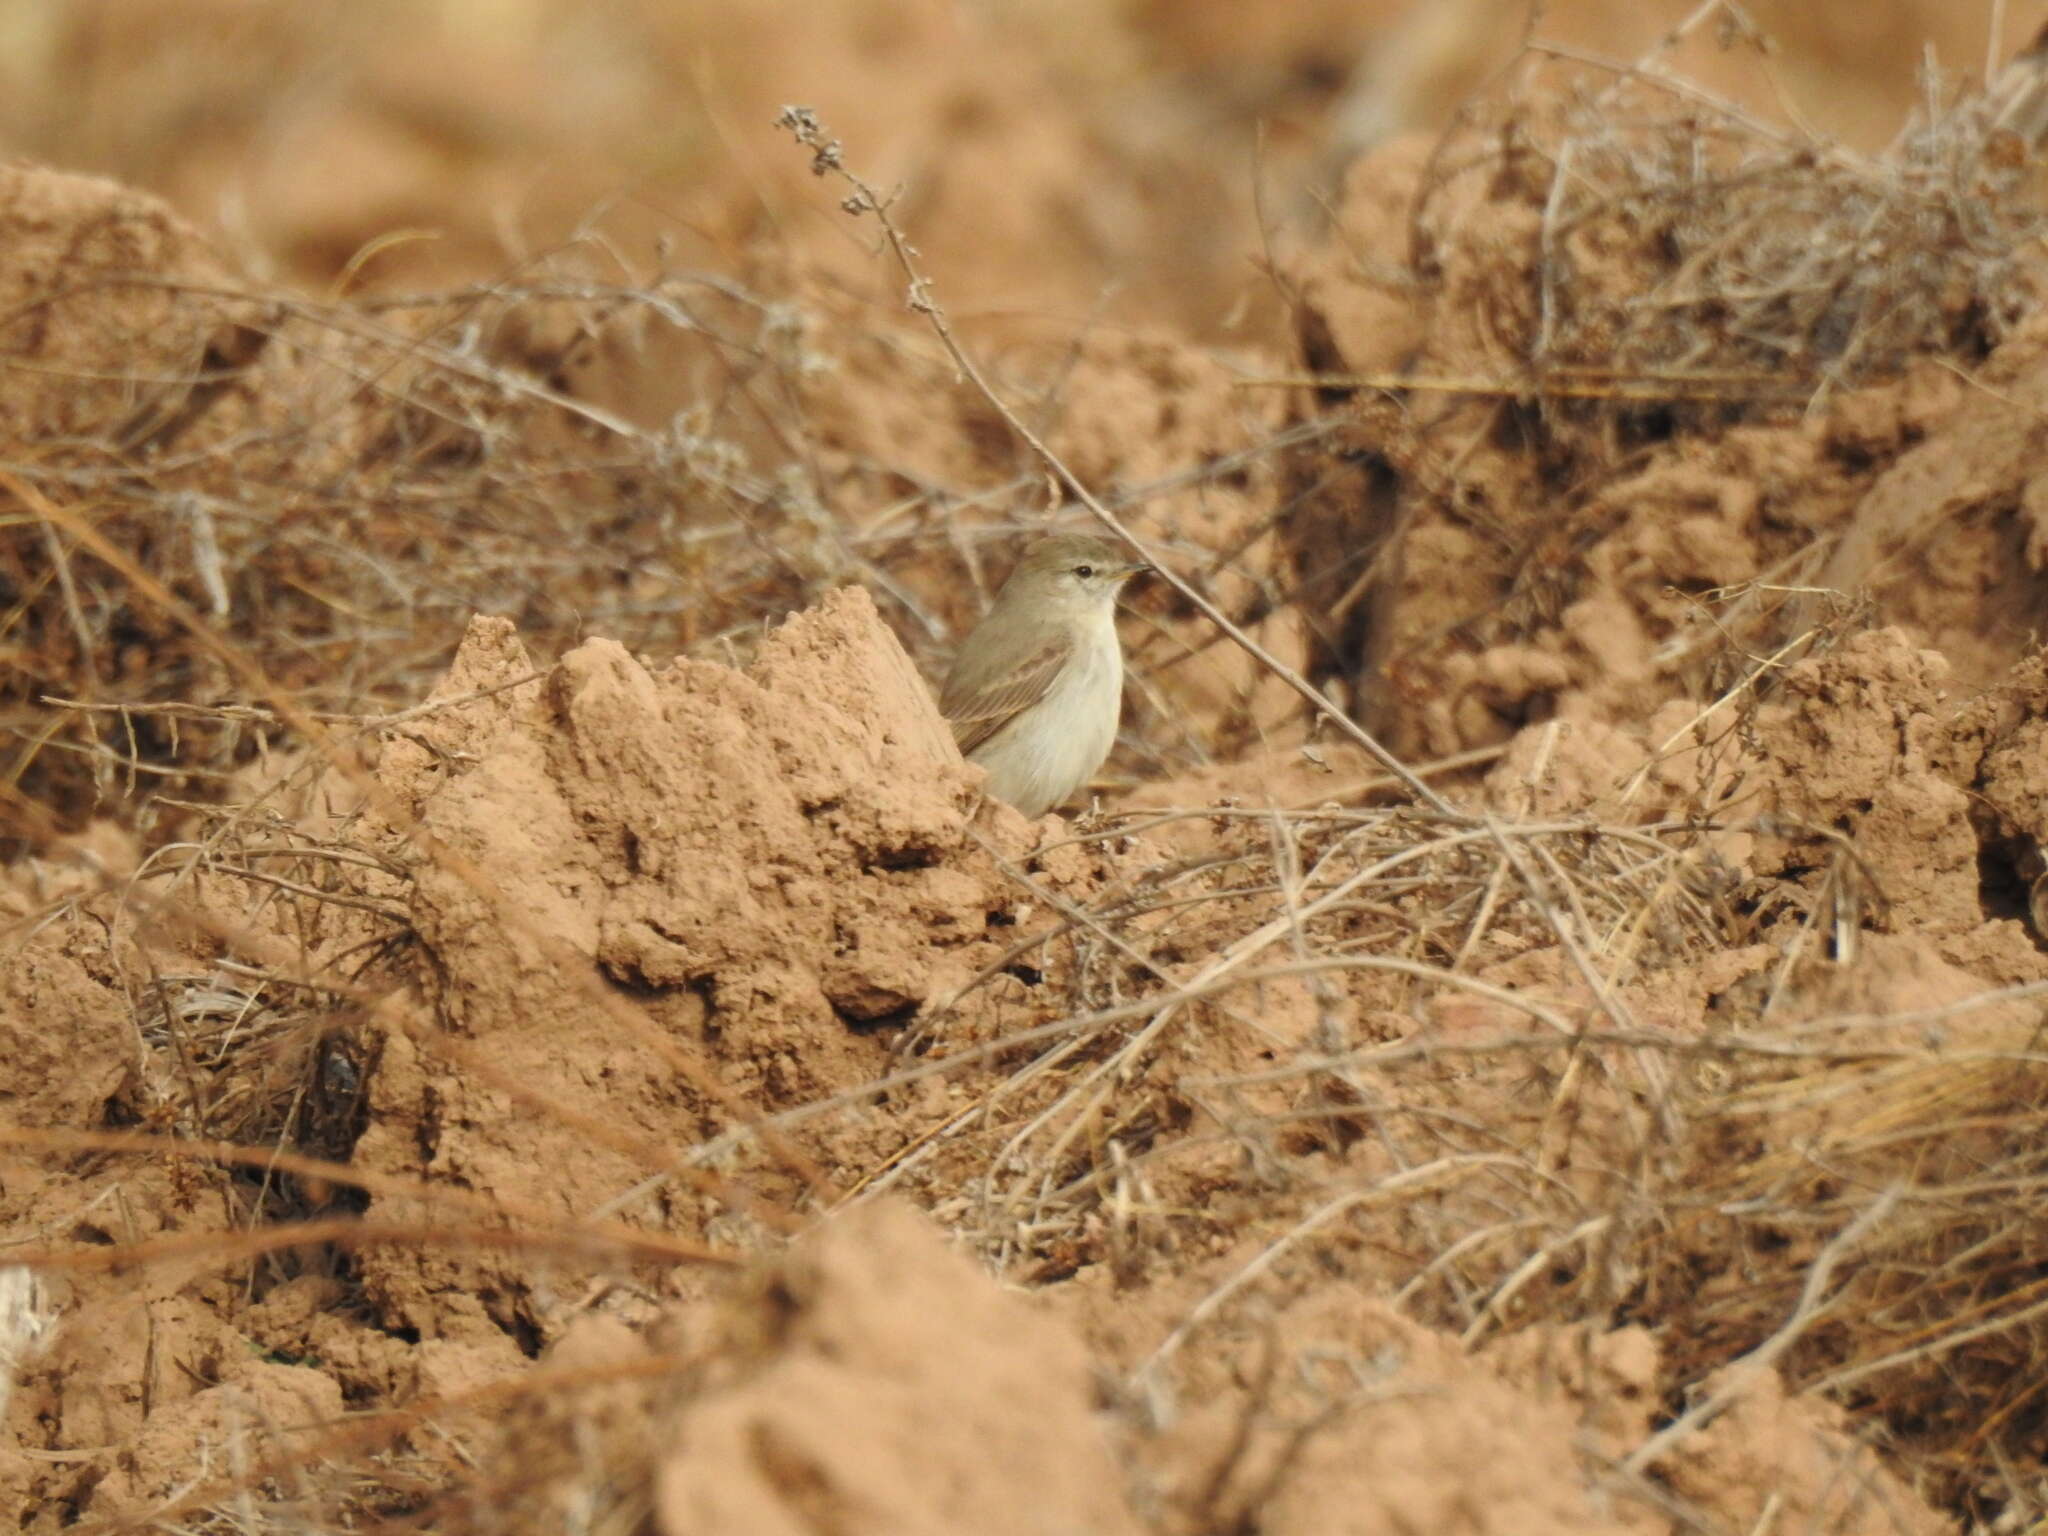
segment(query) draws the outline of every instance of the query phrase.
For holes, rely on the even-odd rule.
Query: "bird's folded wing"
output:
[[[1062,630],[1048,634],[1019,664],[999,669],[975,665],[972,656],[949,677],[940,705],[951,726],[961,754],[971,754],[1017,714],[1044,699],[1071,654],[1074,640],[1069,632]]]

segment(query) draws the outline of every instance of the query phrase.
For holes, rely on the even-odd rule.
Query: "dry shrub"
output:
[[[2014,1002],[1965,996],[1946,1006],[1801,1020],[1741,1064],[1736,1084],[1697,1128],[1686,1205],[1674,1208],[1673,1243],[1660,1255],[1675,1369],[1682,1378],[1705,1374],[1735,1344],[1778,1339],[1788,1384],[1832,1397],[1887,1430],[1940,1505],[1982,1518],[2039,1503],[2044,1491],[2032,1468],[2048,1414],[2040,1393],[2040,1363],[2048,1347],[2048,1309],[2041,1301],[2038,1213],[2048,1176],[2041,1135],[2048,1088],[2038,1003]],[[1834,1237],[1853,1230],[1830,1288],[1803,1304],[1804,1269]],[[1748,1273],[1693,1283],[1738,1253]]]
[[[738,441],[769,429],[741,386],[759,370],[789,365],[785,317],[723,283],[655,278],[635,286],[531,279],[497,288],[358,308],[293,301],[269,305],[257,350],[193,429],[137,464],[119,442],[85,436],[16,471],[60,505],[73,505],[258,661],[273,680],[316,711],[353,711],[416,698],[440,671],[472,612],[509,613],[547,653],[588,628],[664,649],[752,629],[761,617],[859,569],[860,559],[818,519],[816,493],[800,473],[778,477],[754,468]],[[230,770],[250,754],[252,722],[207,722],[139,711],[52,718],[42,697],[147,704],[163,698],[207,702],[230,686],[194,640],[135,602],[91,554],[67,549],[53,568],[39,527],[15,522],[16,568],[36,565],[60,579],[18,586],[12,633],[25,665],[12,674],[18,782],[43,804],[75,818],[94,804],[94,780],[72,754],[95,755],[100,796],[111,809],[120,788],[108,765],[117,758],[133,771]],[[709,372],[698,410],[651,428],[569,397],[551,382],[594,337],[651,324],[701,341]]]
[[[1620,1494],[1666,1506],[1699,1496],[1699,1445],[1688,1440],[1756,1387],[1717,1373],[1743,1359],[1845,1407],[1936,1506],[1980,1520],[2038,1506],[2039,1362],[2048,1346],[2038,1238],[2048,1060],[2040,1042],[2042,983],[1998,990],[1941,964],[1919,940],[1865,940],[1852,961],[1773,962],[1811,912],[1779,908],[1731,924],[1725,896],[1682,845],[1613,827],[1568,833],[1505,824],[1446,864],[1459,835],[1420,836],[1398,816],[1381,824],[1377,861],[1407,866],[1363,885],[1343,885],[1330,850],[1370,834],[1308,832],[1271,866],[1239,849],[1229,887],[1277,877],[1281,910],[1303,918],[1292,941],[1313,958],[1202,1004],[1200,1024],[1153,1012],[1002,1148],[1046,1147],[1043,1161],[997,1161],[981,1213],[1017,1218],[1000,1251],[1014,1259],[1049,1234],[1044,1273],[1104,1258],[1134,1287],[1157,1260],[1237,1233],[1248,1210],[1270,1237],[1238,1254],[1130,1378],[1138,1405],[1171,1404],[1176,1355],[1208,1357],[1338,1276],[1477,1346],[1532,1330],[1650,1326],[1661,1354],[1654,1384],[1675,1427],[1588,1466]],[[1176,1028],[1234,1040],[1243,1068],[1203,1075],[1175,1069]],[[1122,1085],[1113,1115],[1092,1094],[1111,1079]],[[1454,955],[1458,976],[1420,962]],[[1284,1020],[1296,1049],[1272,1049]],[[1254,938],[1224,947],[1222,969]]]
[[[2020,58],[1997,91],[1953,94],[1930,78],[1925,104],[1884,152],[1864,157],[1760,120],[1664,71],[1660,56],[1700,29],[1721,28],[1724,46],[1768,47],[1735,6],[1709,2],[1654,50],[1596,89],[1577,55],[1532,44],[1505,92],[1482,99],[1440,144],[1412,212],[1415,268],[1424,279],[1460,262],[1459,246],[1499,240],[1498,230],[1465,223],[1479,186],[1490,225],[1506,224],[1528,242],[1523,289],[1499,293],[1484,320],[1501,349],[1501,375],[1539,400],[1581,396],[1655,404],[1706,396],[1737,412],[1807,402],[1897,371],[1916,355],[1981,361],[2032,304],[2041,280],[2031,249],[2043,227],[2032,162],[2043,58]],[[1544,77],[1561,60],[1579,70],[1563,92]]]
[[[1815,624],[1816,603],[1794,595],[1818,583],[1832,544],[1869,490],[1953,410],[1992,351],[2014,336],[2042,287],[2037,145],[2043,59],[2024,55],[1988,93],[1930,84],[1927,103],[1885,151],[1864,157],[1758,120],[1666,71],[1660,51],[1618,66],[1532,45],[1501,88],[1471,108],[1440,142],[1390,144],[1355,168],[1327,247],[1297,260],[1301,349],[1327,404],[1349,403],[1350,421],[1297,455],[1289,537],[1320,635],[1323,665],[1407,754],[1428,758],[1486,746],[1568,707],[1618,723],[1644,719],[1674,695],[1708,696],[1727,642],[1765,658]],[[1742,29],[1739,8],[1709,1],[1688,27]]]

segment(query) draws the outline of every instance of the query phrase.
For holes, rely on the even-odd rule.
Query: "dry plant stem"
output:
[[[78,1536],[138,1530],[145,1519],[152,1530],[169,1530],[165,1522],[206,1508],[270,1481],[302,1471],[309,1462],[330,1460],[348,1452],[363,1452],[461,1412],[568,1394],[582,1387],[638,1380],[661,1380],[688,1368],[693,1361],[680,1355],[662,1355],[646,1359],[587,1366],[562,1367],[545,1365],[465,1391],[417,1397],[401,1407],[350,1417],[333,1429],[273,1454],[232,1476],[190,1487],[142,1516],[95,1521],[66,1527]],[[395,1524],[378,1526],[380,1530],[403,1529]],[[246,1522],[244,1529],[254,1531],[260,1527]]]
[[[347,1248],[380,1245],[498,1250],[582,1256],[613,1255],[665,1264],[694,1263],[733,1267],[742,1261],[696,1244],[632,1228],[619,1228],[623,1236],[599,1236],[570,1229],[554,1232],[446,1221],[378,1222],[349,1217],[281,1224],[243,1232],[199,1231],[111,1246],[14,1251],[9,1262],[40,1272],[70,1271],[121,1274],[155,1263],[200,1258],[233,1262],[291,1249],[329,1246]]]
[[[42,530],[46,546],[58,578],[67,611],[80,651],[83,675],[88,678],[97,678],[99,670],[97,651],[91,628],[84,617],[75,579],[71,569],[69,557],[54,527],[44,523]]]
[[[1638,1477],[1677,1442],[1713,1420],[1748,1389],[1751,1371],[1769,1369],[1828,1308],[1826,1293],[1836,1268],[1868,1233],[1887,1218],[1898,1202],[1902,1191],[1897,1185],[1887,1188],[1829,1242],[1815,1258],[1794,1311],[1777,1333],[1724,1369],[1723,1384],[1645,1442],[1620,1465],[1624,1473]]]
[[[1500,850],[1539,913],[1544,916],[1572,964],[1618,1033],[1634,1032],[1634,1019],[1598,970],[1579,935],[1590,936],[1582,913],[1565,914],[1553,903],[1544,883],[1538,880],[1498,824],[1489,819],[1487,824]],[[1670,1104],[1668,1078],[1649,1050],[1635,1052],[1648,1099],[1665,1135],[1676,1137],[1676,1119]],[[1545,857],[1539,845],[1536,853],[1569,894],[1569,887],[1554,862]],[[1560,1088],[1559,1102],[1552,1104],[1553,1116],[1561,1106],[1564,1089]],[[1581,1054],[1574,1051],[1573,1070],[1580,1064]]]
[[[1009,860],[970,823],[964,830],[1006,877],[1026,891],[1034,900],[1043,902],[1073,926],[1084,928],[1110,946],[1119,954],[1169,986],[1178,985],[1177,979],[1164,969],[1146,953],[1133,946],[1093,914],[1032,879],[1029,873]],[[1262,1024],[1225,1009],[1235,1021],[1269,1039],[1275,1038]],[[952,1009],[981,978],[976,979],[933,1014],[934,1018],[941,1017]]]
[[[1077,1098],[1093,1089],[1095,1094],[1071,1119],[1045,1161],[1048,1168],[1102,1105],[1116,1080],[1128,1080],[1133,1065],[1171,1023],[1178,1004],[1168,1001],[1113,1057],[1091,1069],[1073,1089],[1016,1132],[994,1162],[999,1168],[1017,1156],[1021,1147]],[[1191,979],[1188,990],[1217,983],[1271,944],[1299,931],[1303,921],[1341,902],[1354,888],[1436,845],[1423,845],[1383,859],[1339,884],[1307,908],[1290,901],[1287,911],[1226,950]],[[1489,819],[1472,838],[1490,838],[1516,872],[1532,900],[1579,965],[1583,977],[1619,1030],[1629,1032],[1633,1022],[1614,1000],[1572,932],[1572,925],[1546,900],[1543,890],[1500,830]],[[1637,1051],[1649,1097],[1668,1133],[1673,1127],[1660,1068],[1646,1049]],[[1302,958],[1296,963],[1312,989],[1323,983],[1327,962]],[[1569,1091],[1583,1055],[1575,1048],[1560,1099]],[[1441,844],[1457,844],[1467,833],[1442,839]]]
[[[1341,805],[1352,803],[1404,784],[1406,779],[1389,774],[1342,784],[1319,795],[1291,802],[1279,809],[1304,812],[1334,801]],[[1508,747],[1502,744],[1471,749],[1415,767],[1412,771],[1416,776],[1425,778],[1459,772],[1494,762],[1507,755]],[[1201,814],[1214,814],[1214,808],[1201,808]]]
[[[1650,85],[1690,104],[1711,111],[1743,131],[1789,150],[1802,147],[1796,140],[1739,109],[1721,97],[1693,85],[1677,76],[1557,44],[1531,43],[1529,52],[1613,74],[1623,81],[1634,80]],[[1719,0],[1714,0],[1701,10],[1720,9]],[[1831,151],[1840,158],[1842,151]]]
[[[256,723],[278,723],[281,717],[274,711],[246,705],[195,705],[173,701],[151,703],[93,702],[43,694],[40,701],[50,707],[84,712],[208,721],[242,721]],[[541,681],[549,674],[540,668],[513,679],[447,698],[429,700],[389,714],[367,715],[308,710],[305,715],[324,724],[355,725],[371,732],[394,727],[421,717],[473,703]]]
[[[56,504],[12,472],[0,468],[0,482],[29,512],[63,529],[124,578],[133,590],[175,621],[258,696],[263,698],[363,795],[380,816],[440,868],[460,880],[521,939],[533,945],[584,998],[667,1061],[695,1088],[742,1125],[756,1125],[759,1118],[709,1069],[598,980],[590,961],[511,904],[473,861],[428,831],[363,765],[241,649],[221,639],[197,613],[78,514]],[[772,1127],[760,1128],[763,1145],[827,1204],[837,1192],[814,1161]]]
[[[1470,376],[1448,377],[1340,372],[1321,372],[1275,375],[1235,381],[1235,387],[1372,390],[1390,393],[1433,393],[1518,401],[1546,398],[1639,401],[1658,404],[1679,400],[1707,402],[1772,403],[1804,408],[1810,398],[1767,376],[1726,372],[1647,371],[1591,377],[1585,370],[1558,365],[1537,376],[1510,378]]]
[[[1523,1161],[1502,1154],[1465,1154],[1442,1159],[1391,1176],[1366,1189],[1349,1191],[1312,1211],[1204,1297],[1129,1376],[1130,1386],[1148,1397],[1157,1384],[1157,1374],[1200,1326],[1236,1295],[1264,1274],[1289,1248],[1357,1206],[1390,1197],[1449,1176],[1476,1173],[1489,1168],[1526,1169]]]
[[[1232,945],[1207,966],[1188,984],[1190,990],[1211,986],[1286,934],[1296,922],[1308,921],[1339,904],[1360,887],[1425,854],[1470,842],[1489,841],[1503,848],[1507,846],[1498,829],[1489,822],[1474,830],[1458,833],[1429,844],[1413,846],[1379,860],[1351,876],[1296,913],[1273,919]],[[1435,974],[1445,974],[1432,967],[1421,967]],[[1577,1033],[1567,1026],[1564,1033]],[[1525,887],[1534,891],[1525,878]]]
[[[1973,1326],[1956,1330],[1914,1347],[1838,1370],[1812,1383],[1809,1390],[1826,1393],[1843,1390],[1874,1375],[1942,1355],[1977,1339],[2009,1330],[2048,1314],[2048,1300],[2009,1314],[2003,1315]]]
[[[1476,1345],[1491,1324],[1498,1322],[1504,1329],[1507,1322],[1506,1309],[1517,1292],[1547,1266],[1559,1252],[1575,1244],[1598,1237],[1612,1225],[1613,1216],[1600,1216],[1589,1220],[1533,1250],[1518,1268],[1504,1280],[1486,1300],[1472,1322],[1461,1335],[1460,1343],[1469,1349]]]
[[[1452,1266],[1468,1252],[1498,1238],[1503,1238],[1527,1229],[1540,1229],[1548,1224],[1548,1217],[1530,1216],[1517,1218],[1475,1228],[1440,1249],[1391,1296],[1391,1303],[1396,1309],[1407,1308],[1415,1296],[1443,1271]]]
[[[276,1148],[243,1146],[228,1142],[187,1139],[172,1140],[148,1133],[20,1129],[0,1125],[0,1145],[59,1151],[98,1151],[210,1161],[252,1168],[272,1168],[308,1180],[355,1188],[388,1197],[432,1202],[484,1218],[516,1217],[541,1226],[560,1226],[561,1214],[514,1197],[478,1194],[457,1186],[380,1173]],[[606,1241],[640,1240],[646,1236],[642,1229],[588,1222],[575,1229],[580,1233]],[[717,1263],[739,1263],[732,1255],[716,1255]]]
[[[1525,1015],[1550,1031],[1545,1035],[1512,1037],[1503,1048],[1525,1051],[1534,1046],[1568,1045],[1582,1037],[1579,1028],[1559,1013],[1526,994],[1423,963],[1387,956],[1324,956],[1317,959],[1256,968],[1184,986],[1168,996],[1122,1004],[1058,1020],[974,1045],[769,1116],[766,1122],[785,1129],[918,1082],[1008,1054],[1067,1033],[1086,1034],[1151,1015],[1161,1010],[1203,1000],[1231,989],[1325,972],[1364,971],[1400,975],[1462,991]],[[1380,1047],[1357,1055],[1349,1064],[1381,1064],[1442,1054],[1452,1050],[1479,1051],[1482,1047],[1434,1042]],[[1592,1043],[1671,1046],[1673,1041],[1636,1036],[1601,1036],[1585,1037]],[[1302,1063],[1261,1074],[1248,1074],[1232,1081],[1257,1082],[1300,1074]],[[704,1145],[706,1154],[721,1153],[747,1132],[738,1130]],[[1305,1063],[1334,1070],[1347,1064],[1347,1059]],[[1852,1059],[1865,1060],[1870,1052],[1855,1052]]]
[[[1760,690],[1768,674],[1775,672],[1788,657],[1814,639],[1818,630],[1806,629],[1765,658],[1759,659],[1736,683],[1707,705],[1653,749],[1648,759],[1630,778],[1620,792],[1618,802],[1622,806],[1629,804],[1648,781],[1652,773],[1688,736],[1697,732],[1719,711],[1736,700]]]
[[[958,340],[915,255],[888,211],[889,203],[843,163],[837,141],[831,141],[809,108],[786,108],[777,123],[791,131],[799,144],[814,151],[813,169],[816,174],[837,174],[853,191],[842,205],[849,213],[873,213],[881,226],[888,246],[909,285],[908,306],[925,317],[951,360],[1019,438],[1106,528],[1150,562],[1156,574],[1248,654],[1393,774],[1417,800],[1448,817],[1462,814],[1304,678],[1232,621],[1202,592],[1157,559],[999,394]]]

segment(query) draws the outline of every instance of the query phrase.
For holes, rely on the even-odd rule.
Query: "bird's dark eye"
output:
[[[1089,579],[1095,574],[1094,569],[1091,565],[1084,564],[1074,568],[1074,574],[1083,579]]]

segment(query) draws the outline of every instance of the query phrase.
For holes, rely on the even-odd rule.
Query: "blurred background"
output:
[[[1263,243],[1315,224],[1316,201],[1359,149],[1406,132],[1438,128],[1533,35],[1558,45],[1545,66],[1588,71],[1637,56],[1696,11],[1686,0],[1552,0],[1535,15],[1509,0],[616,0],[15,0],[0,9],[0,140],[11,153],[155,190],[217,239],[248,276],[314,290],[400,290],[494,277],[577,235],[602,234],[629,267],[652,262],[657,244],[676,261],[730,268],[766,249],[849,275],[867,267],[867,250],[768,123],[786,100],[814,105],[871,179],[905,186],[904,213],[956,307],[1095,313],[1174,323],[1207,337],[1258,333],[1275,323],[1274,303],[1251,260]],[[1756,0],[1746,11],[1773,41],[1767,69],[1736,22],[1699,27],[1668,62],[1753,107],[1864,149],[1882,145],[1923,92],[1979,76],[2039,28],[2042,6],[1973,0]]]

